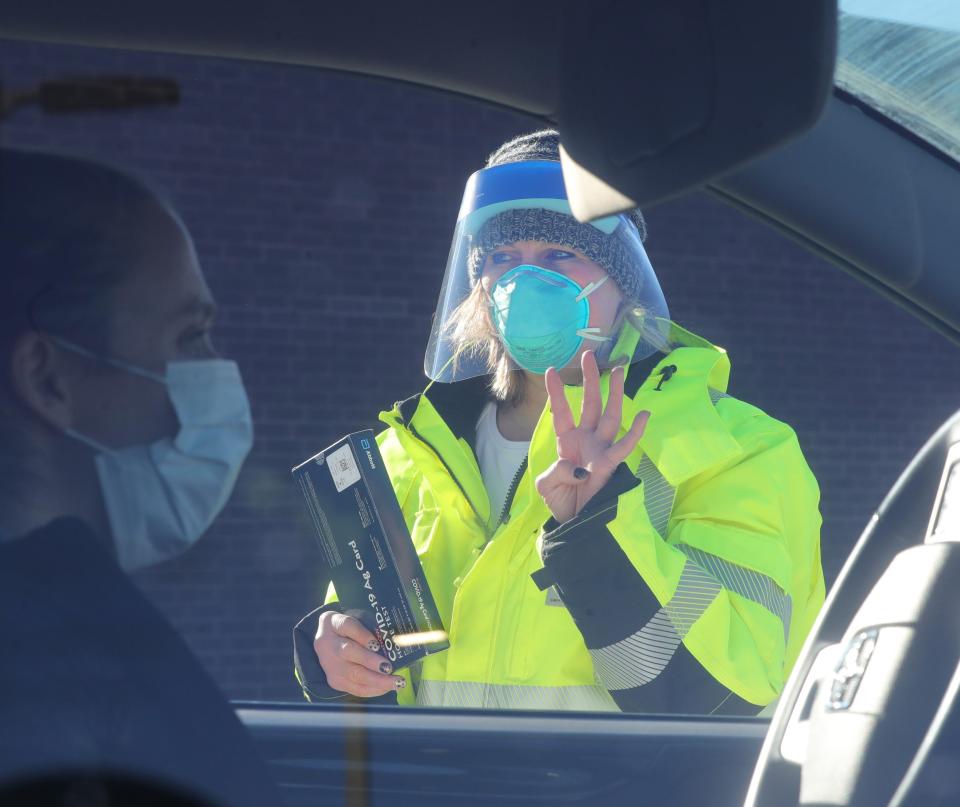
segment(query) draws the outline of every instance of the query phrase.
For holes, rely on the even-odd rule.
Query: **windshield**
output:
[[[955,159],[960,159],[960,5],[950,0],[842,0],[840,4],[838,58],[835,82],[839,88],[850,93]]]

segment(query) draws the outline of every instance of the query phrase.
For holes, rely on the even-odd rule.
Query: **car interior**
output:
[[[960,192],[960,150],[951,153],[899,117],[881,113],[852,83],[836,84],[838,13],[836,0],[776,4],[745,0],[734,5],[716,0],[486,3],[484,17],[502,20],[491,48],[472,23],[475,11],[453,4],[347,4],[170,2],[152,7],[95,0],[74,6],[36,0],[0,9],[0,38],[242,59],[356,73],[421,85],[526,113],[560,129],[564,145],[564,173],[573,208],[582,220],[665,201],[698,186],[820,256],[956,344],[960,344],[960,233],[956,213]],[[863,513],[865,528],[839,574],[769,721],[752,718],[399,710],[373,705],[283,705],[249,702],[234,704],[289,805],[334,804],[647,803],[777,805],[953,804],[960,798],[960,617],[955,607],[960,471],[960,411],[929,437],[874,513]],[[175,103],[177,86],[161,80],[104,81],[50,83],[30,97],[5,98],[4,115],[20,104],[38,104],[53,111]],[[960,27],[947,66],[960,72]],[[890,378],[889,384],[922,384],[920,378]]]

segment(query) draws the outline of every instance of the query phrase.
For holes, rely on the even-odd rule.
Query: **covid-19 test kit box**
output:
[[[379,638],[383,653],[398,670],[427,655],[444,650],[450,645],[371,430],[350,434],[291,471],[304,497],[343,612],[358,618]]]

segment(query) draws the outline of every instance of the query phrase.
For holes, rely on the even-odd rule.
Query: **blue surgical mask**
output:
[[[550,367],[561,369],[577,354],[585,339],[600,343],[610,341],[609,337],[601,335],[599,329],[588,327],[590,312],[589,296],[606,281],[607,277],[583,287],[559,273],[532,265],[521,265],[503,274],[494,285],[490,293],[492,319],[507,351],[519,366],[533,373],[542,374]]]
[[[72,351],[130,373],[145,377],[165,386],[179,422],[178,434],[149,444],[113,449],[75,430],[67,429],[66,434],[96,451],[95,464],[119,564],[129,571],[152,565],[182,553],[200,538],[227,502],[253,441],[253,426],[249,404],[237,364],[220,358],[169,362],[164,376],[115,359],[100,355],[60,338],[53,339],[57,344]]]

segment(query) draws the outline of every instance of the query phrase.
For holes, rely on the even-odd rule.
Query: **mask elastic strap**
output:
[[[604,342],[611,341],[611,337],[600,335],[602,331],[598,328],[584,328],[576,330],[576,334],[582,338],[598,342]]]
[[[46,333],[47,338],[59,346],[81,356],[154,381],[166,385],[167,381],[164,376],[125,362],[95,353],[77,344],[52,334]]]
[[[74,439],[96,452],[101,453],[112,453],[113,450],[101,443],[71,428],[67,428],[62,430],[65,435]]]
[[[599,288],[609,279],[609,275],[604,275],[604,277],[598,281],[592,282],[582,289],[575,299],[575,302],[579,302],[587,297]]]

